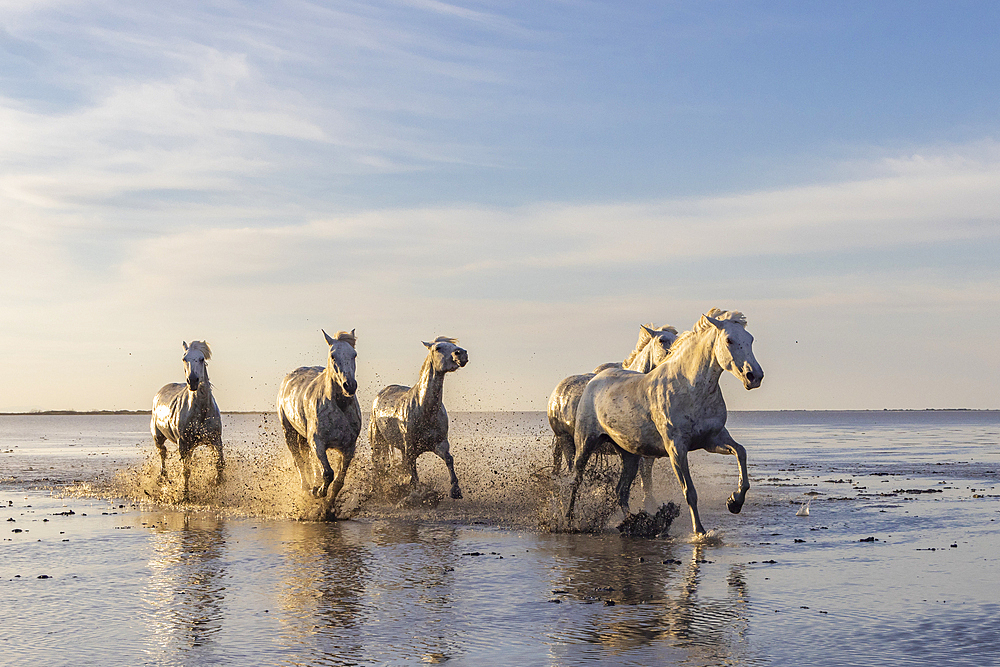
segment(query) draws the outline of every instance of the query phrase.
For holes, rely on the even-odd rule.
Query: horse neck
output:
[[[420,377],[414,388],[417,405],[423,410],[427,410],[443,402],[443,385],[445,373],[435,371],[429,354],[421,368]]]
[[[718,332],[713,329],[702,332],[694,332],[682,339],[676,341],[667,361],[659,366],[671,374],[685,378],[690,386],[711,391],[717,387],[724,369],[715,359],[714,346]]]
[[[652,368],[652,341],[649,341],[628,365],[623,367],[627,369],[644,373],[648,373]]]
[[[205,376],[199,380],[199,385],[197,390],[193,391],[187,390],[192,394],[191,405],[194,410],[198,412],[205,412],[211,404],[211,383],[208,374],[206,367]]]
[[[335,381],[335,374],[330,369],[329,364],[321,374],[319,379],[322,384],[324,397],[333,400],[337,400],[347,398],[339,382]]]

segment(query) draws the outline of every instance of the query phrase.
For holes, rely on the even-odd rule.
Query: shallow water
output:
[[[0,565],[0,647],[8,664],[190,665],[231,663],[281,665],[414,664],[516,664],[853,665],[994,664],[1000,661],[997,567],[1000,514],[1000,414],[977,412],[852,412],[844,413],[738,413],[730,416],[730,431],[748,449],[753,487],[740,516],[724,510],[738,477],[734,459],[701,453],[691,454],[703,521],[717,538],[693,544],[685,510],[665,540],[621,539],[612,526],[602,534],[548,533],[562,490],[547,483],[548,429],[542,413],[473,413],[453,415],[451,440],[465,500],[443,499],[436,509],[398,510],[371,497],[365,436],[338,511],[352,519],[329,523],[296,520],[309,514],[271,415],[224,415],[229,481],[217,491],[207,486],[208,470],[195,470],[192,504],[177,504],[176,488],[157,486],[147,416],[0,416],[0,520],[6,520]],[[421,480],[444,492],[448,487],[443,464],[430,454],[420,462]],[[679,490],[665,462],[656,468],[658,498],[680,502]],[[595,513],[605,496],[593,489],[589,505]],[[809,517],[794,514],[811,497]]]

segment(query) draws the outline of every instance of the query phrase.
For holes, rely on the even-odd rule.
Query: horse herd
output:
[[[603,364],[590,373],[571,376],[559,383],[548,401],[548,419],[553,431],[553,470],[559,476],[563,460],[573,475],[566,517],[571,522],[576,499],[589,458],[596,452],[617,452],[623,463],[616,491],[620,508],[628,517],[630,488],[640,470],[647,506],[652,503],[652,466],[654,459],[668,456],[688,504],[695,533],[704,533],[687,459],[688,452],[699,449],[736,456],[739,464],[739,486],[726,502],[730,512],[740,513],[749,487],[746,451],[725,429],[727,411],[718,382],[725,371],[733,373],[748,390],[759,386],[764,375],[752,352],[752,341],[743,313],[712,308],[690,330],[678,335],[676,328],[643,326],[636,348],[622,364]],[[284,378],[277,396],[277,413],[304,490],[317,498],[328,497],[331,508],[343,485],[363,423],[357,395],[355,332],[324,333],[329,350],[325,366],[299,367]],[[442,401],[445,375],[467,365],[469,355],[454,338],[440,337],[424,344],[428,351],[415,386],[390,385],[377,393],[368,425],[375,479],[385,479],[394,467],[394,450],[402,456],[402,470],[412,488],[418,484],[416,460],[424,452],[434,452],[447,464],[453,499],[463,498],[448,441],[448,417]],[[212,394],[206,366],[212,352],[206,342],[183,343],[186,383],[167,384],[155,395],[150,428],[161,459],[160,480],[167,481],[165,440],[177,443],[182,465],[184,499],[188,498],[191,450],[201,443],[212,447],[216,454],[215,484],[222,483],[224,467],[221,414]]]

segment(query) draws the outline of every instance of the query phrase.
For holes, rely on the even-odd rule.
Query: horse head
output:
[[[702,318],[718,331],[714,346],[715,359],[723,369],[730,372],[741,380],[747,390],[759,387],[763,378],[764,374],[752,351],[753,336],[746,330],[746,321],[743,315],[737,311],[724,312],[713,309]],[[712,315],[723,315],[718,320]]]
[[[182,358],[185,372],[186,383],[190,391],[197,391],[203,382],[208,383],[207,368],[207,362],[211,357],[211,350],[206,342],[194,340],[189,346],[186,342],[181,342],[185,353]]]
[[[649,348],[649,369],[654,368],[664,361],[668,354],[671,346],[677,338],[678,333],[675,327],[667,325],[656,330],[650,326],[641,325],[641,328],[651,337],[647,345]]]
[[[438,336],[431,342],[422,342],[429,351],[429,356],[433,367],[436,372],[445,373],[453,371],[465,366],[468,362],[468,352],[457,345],[458,340],[442,336]]]
[[[356,338],[353,328],[351,332],[341,331],[332,337],[322,330],[329,348],[329,353],[326,371],[341,388],[344,394],[349,397],[354,395],[357,389],[356,372]]]

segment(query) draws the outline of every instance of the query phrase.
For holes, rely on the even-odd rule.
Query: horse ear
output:
[[[645,325],[640,325],[641,329],[645,331],[648,334],[653,337],[657,336],[659,332],[653,330]]]
[[[706,314],[702,317],[707,321],[713,326],[718,329],[722,329],[723,325],[721,321],[709,316]]]
[[[424,342],[422,340],[422,344],[429,349],[431,349],[433,345],[432,343]]]
[[[326,330],[321,329],[322,332],[328,345],[332,346],[335,341],[324,331]]]
[[[185,352],[187,352],[189,348],[188,347],[188,343],[187,345],[186,341],[182,341],[182,345]]]

